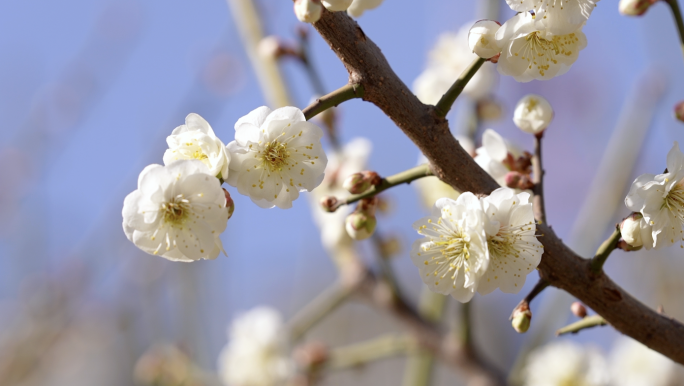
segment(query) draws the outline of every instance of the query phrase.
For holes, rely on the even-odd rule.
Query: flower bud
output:
[[[234,201],[232,199],[228,191],[224,188],[223,187],[225,197],[226,199],[226,208],[228,211],[228,220],[232,217],[235,207]]]
[[[640,224],[643,218],[642,213],[633,213],[623,220],[620,224],[620,230],[622,238],[626,243],[633,247],[639,247],[643,246],[641,235],[641,228]]]
[[[348,191],[353,194],[359,194],[364,192],[368,190],[372,186],[380,184],[382,180],[380,176],[376,172],[370,171],[365,171],[357,173],[351,175],[344,181],[343,186]]]
[[[586,308],[582,303],[578,302],[573,302],[571,306],[571,312],[576,316],[580,318],[583,318],[587,316],[587,312]]]
[[[326,9],[332,12],[340,11],[344,11],[348,9],[351,4],[352,4],[353,0],[321,0],[322,4],[324,5]]]
[[[336,197],[332,196],[326,196],[321,199],[320,204],[324,211],[329,212],[335,212],[337,208],[338,201]]]
[[[677,119],[682,122],[684,122],[684,101],[683,101],[676,104],[674,110],[676,120]]]
[[[357,210],[347,217],[345,223],[345,227],[350,237],[356,240],[363,240],[369,238],[374,233],[377,223],[377,221],[374,215],[368,211]]]
[[[496,21],[490,20],[480,20],[471,27],[468,37],[468,44],[473,53],[484,59],[492,58],[501,52],[501,48],[497,47],[495,35],[501,26],[501,24]]]
[[[549,102],[544,98],[538,95],[530,94],[522,98],[518,103],[515,109],[513,119],[515,125],[523,131],[532,134],[539,134],[549,126],[554,117],[554,112]]]
[[[319,0],[296,0],[294,4],[294,10],[297,17],[300,21],[308,23],[315,23],[320,19],[322,11],[322,6]]]
[[[534,188],[534,184],[528,175],[515,171],[511,171],[506,174],[504,178],[505,178],[505,182],[507,187],[514,189],[526,190]]]
[[[618,7],[621,14],[627,16],[640,16],[646,13],[646,11],[658,0],[620,0]]]
[[[523,309],[516,309],[513,314],[512,319],[512,326],[516,332],[521,333],[521,334],[527,332],[529,328],[532,316],[532,314],[528,307]]]

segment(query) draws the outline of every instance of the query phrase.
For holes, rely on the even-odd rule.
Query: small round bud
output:
[[[272,36],[267,36],[260,40],[258,45],[257,50],[260,56],[264,58],[277,58],[282,55],[281,48],[281,43],[279,39],[275,36],[271,35]]]
[[[319,0],[296,0],[294,4],[294,11],[298,19],[303,22],[310,23],[315,23],[320,19],[322,11],[322,6]]]
[[[484,59],[489,59],[501,53],[501,48],[497,47],[495,35],[501,26],[501,24],[496,21],[490,20],[480,20],[471,27],[468,37],[468,44],[473,53]]]
[[[571,306],[571,312],[576,316],[580,318],[583,318],[587,316],[587,312],[586,308],[582,303],[578,302],[573,302]]]
[[[640,16],[646,13],[650,6],[658,0],[620,0],[618,7],[621,14],[627,16]]]
[[[366,179],[365,179],[363,174],[359,172],[360,173],[355,173],[346,178],[343,184],[343,188],[353,194],[359,194],[364,192],[370,188],[371,186],[370,182]]]
[[[320,201],[321,206],[325,212],[334,212],[337,208],[338,201],[336,197],[332,196],[325,196],[327,197],[323,197]]]
[[[528,331],[531,322],[532,314],[528,307],[521,310],[516,309],[513,315],[511,324],[515,331],[522,334]]]
[[[676,119],[682,122],[684,122],[684,101],[680,102],[674,107],[674,114]]]
[[[229,220],[232,216],[234,212],[235,206],[234,202],[231,197],[228,191],[224,188],[223,187],[225,197],[226,199],[226,208],[228,211],[228,218]]]
[[[620,230],[622,238],[626,243],[633,247],[642,247],[643,245],[641,234],[641,222],[644,216],[640,213],[633,213],[623,220],[620,224]]]
[[[374,233],[377,223],[377,221],[374,215],[366,211],[359,211],[357,210],[351,214],[346,218],[345,225],[346,230],[350,237],[356,240],[363,240],[369,238]]]
[[[349,7],[352,4],[353,0],[321,0],[322,4],[324,5],[326,9],[332,12],[342,11],[346,11]]]
[[[549,102],[543,97],[533,94],[529,94],[522,98],[518,103],[515,109],[513,119],[515,125],[523,131],[532,134],[539,134],[549,126],[554,117],[554,112]]]

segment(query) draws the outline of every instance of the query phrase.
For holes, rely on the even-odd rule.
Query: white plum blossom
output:
[[[541,80],[547,80],[566,73],[577,59],[580,51],[586,47],[587,43],[586,37],[580,28],[573,32],[563,35],[553,35],[548,31],[543,23],[528,12],[523,12],[510,19],[497,31],[496,38],[498,46],[502,49],[497,68],[500,74],[511,76],[519,82],[528,82],[534,79]]]
[[[271,386],[282,385],[293,373],[293,365],[288,357],[286,333],[280,314],[274,309],[267,307],[258,307],[239,316],[234,320],[228,333],[229,341],[220,354],[218,360],[218,369],[221,380],[227,386]]]
[[[321,3],[330,11],[334,12],[339,11],[343,11],[347,10],[350,6],[352,4],[353,0],[321,0]]]
[[[238,120],[235,126],[236,133],[235,138],[227,147],[231,155],[231,160],[228,184],[237,188],[239,193],[248,196],[260,207],[269,208],[276,206],[284,209],[292,207],[292,201],[298,198],[301,191],[310,191],[317,187],[323,180],[327,159],[320,142],[323,132],[317,125],[306,121],[302,111],[294,107],[284,107],[272,111],[264,106],[254,110]]]
[[[544,23],[549,33],[556,35],[565,35],[576,31],[584,25],[599,1],[600,0],[505,0],[514,11],[526,13],[531,10],[535,11],[536,18]]]
[[[209,167],[211,174],[223,179],[228,178],[230,157],[223,142],[215,135],[209,123],[198,114],[192,113],[185,118],[185,124],[175,128],[172,133],[167,139],[167,143],[169,147],[165,152],[163,158],[164,165],[168,165],[174,161],[186,159],[197,159],[201,161]]]
[[[294,3],[294,11],[297,18],[302,22],[309,23],[313,23],[317,22],[320,18],[322,13],[322,6],[319,0],[296,0]]]
[[[646,13],[651,6],[656,3],[656,0],[620,0],[618,7],[619,12],[623,15],[628,16],[640,16]]]
[[[491,129],[487,129],[483,134],[482,139],[482,146],[476,149],[476,156],[474,159],[478,165],[497,181],[501,186],[506,186],[505,175],[509,172],[509,168],[504,163],[510,154],[514,157],[518,157],[521,151],[511,144],[495,131]]]
[[[484,226],[486,221],[479,199],[470,192],[462,193],[456,200],[441,198],[435,204],[432,215],[416,221],[412,226],[417,232],[425,237],[414,242],[410,254],[412,261],[418,268],[423,281],[431,291],[445,295],[449,294],[460,302],[468,302],[473,296],[489,264],[489,257]]]
[[[642,242],[647,249],[654,248],[658,249],[664,246],[669,246],[679,242],[682,248],[684,217],[684,155],[680,150],[676,141],[667,156],[667,172],[659,175],[643,174],[634,181],[625,200],[625,204],[630,210],[641,213],[643,216],[641,228],[647,231],[642,233]],[[648,230],[649,226],[651,232],[649,237]]]
[[[382,4],[384,0],[353,0],[352,4],[351,4],[347,10],[347,13],[351,16],[357,18],[361,16],[367,10],[374,9],[378,7]]]
[[[469,23],[460,29],[458,33],[448,32],[440,35],[437,42],[428,55],[428,61],[425,69],[415,80],[413,84],[413,90],[418,98],[424,103],[435,105],[453,83],[478,57],[468,46],[468,34],[473,23]],[[497,85],[498,78],[492,63],[485,63],[475,74],[465,87],[463,93],[473,99],[480,99],[491,93]]]
[[[484,295],[499,287],[503,293],[518,293],[522,288],[528,274],[536,269],[540,262],[543,251],[543,246],[535,237],[536,227],[530,193],[524,192],[516,194],[514,190],[509,188],[499,188],[486,197],[481,199],[486,218],[485,229],[490,259],[488,268],[478,287],[478,292]]]
[[[196,160],[181,160],[173,163],[168,166],[150,165],[141,172],[138,181],[138,188],[125,198],[123,210],[123,227],[127,238],[143,251],[174,261],[188,262],[204,259],[215,259],[223,249],[219,235],[225,230],[228,217],[225,194],[218,180],[203,162]]]
[[[537,348],[528,355],[525,366],[522,372],[525,386],[579,385],[586,386],[604,386],[608,385],[609,376],[606,370],[607,366],[604,356],[594,348],[581,346],[570,341],[556,340],[549,344]]]
[[[550,104],[544,97],[534,94],[528,94],[521,99],[516,106],[513,117],[514,124],[523,131],[532,134],[537,134],[546,129],[554,118],[554,111]]]
[[[652,350],[640,343],[630,338],[622,336],[618,338],[611,352],[609,363],[612,384],[622,386],[668,386],[673,385],[676,370],[676,366],[674,362],[661,354]]]
[[[645,222],[642,215],[639,213],[633,213],[622,221],[620,224],[620,230],[622,239],[626,242],[633,247],[639,247],[643,246],[642,227]],[[652,232],[651,231],[650,227],[648,227],[648,233]]]
[[[469,31],[468,40],[469,48],[478,56],[485,59],[489,59],[500,53],[501,49],[496,43],[495,34],[502,25],[496,21],[490,20],[480,20],[473,25]]]

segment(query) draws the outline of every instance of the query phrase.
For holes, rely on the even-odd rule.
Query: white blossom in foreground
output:
[[[286,336],[281,317],[276,310],[266,307],[260,307],[249,311],[237,317],[233,322],[229,332],[229,341],[220,354],[218,361],[218,369],[221,380],[227,386],[270,386],[281,385],[293,372],[293,366],[289,359],[286,341]]]
[[[192,113],[185,118],[185,125],[178,126],[167,139],[167,143],[169,147],[164,154],[163,161],[166,166],[177,160],[198,159],[208,166],[212,174],[220,178],[226,179],[228,177],[230,157],[223,142],[215,135],[209,123],[198,114]]]
[[[460,302],[468,302],[473,296],[489,264],[489,259],[484,225],[485,219],[479,199],[470,192],[462,193],[456,200],[441,198],[434,204],[433,215],[414,222],[413,227],[417,232],[425,237],[414,242],[410,253],[412,261],[418,268],[423,281],[431,291],[445,295],[449,294]]]
[[[612,385],[627,386],[666,386],[673,385],[676,367],[675,363],[668,358],[659,353],[652,350],[640,343],[627,337],[621,336],[617,340],[610,356],[609,365]]]
[[[294,3],[294,12],[297,17],[301,22],[310,23],[315,23],[320,19],[322,11],[322,6],[319,0],[296,0]]]
[[[486,197],[481,199],[486,218],[485,228],[490,259],[488,268],[478,287],[478,292],[485,295],[497,288],[506,293],[518,293],[522,288],[528,274],[536,269],[540,262],[543,251],[543,246],[535,237],[536,227],[530,193],[524,192],[516,194],[514,190],[509,188],[499,188]]]
[[[292,207],[292,201],[298,198],[300,191],[311,191],[323,181],[327,159],[320,142],[323,132],[318,126],[305,120],[303,113],[295,107],[284,107],[272,111],[264,106],[254,110],[247,115],[239,119],[235,125],[235,141],[228,144],[231,160],[228,182],[231,186],[237,187],[239,193],[248,196],[260,207],[269,208],[276,206],[284,209]]]
[[[485,59],[489,59],[501,52],[501,50],[496,43],[495,34],[502,25],[496,21],[490,20],[480,20],[473,25],[469,31],[468,40],[469,48],[478,56]]]
[[[343,11],[347,10],[350,6],[352,4],[353,0],[321,0],[321,3],[330,11],[334,12],[339,11]]]
[[[506,185],[505,177],[510,170],[504,163],[507,159],[509,154],[515,157],[520,153],[518,149],[513,146],[495,131],[491,129],[487,129],[483,134],[482,141],[482,147],[476,149],[476,153],[475,162],[502,186]]]
[[[532,134],[537,134],[546,129],[554,118],[554,111],[550,104],[544,97],[534,94],[530,94],[523,97],[516,106],[513,118],[515,125],[523,131]]]
[[[209,170],[205,164],[198,160],[184,160],[175,162],[168,166],[150,165],[141,172],[138,181],[138,188],[125,198],[123,210],[123,226],[126,237],[142,250],[150,254],[158,255],[173,261],[189,262],[204,259],[215,259],[223,248],[219,236],[225,230],[228,217],[225,194],[218,180]]]
[[[514,11],[526,13],[531,10],[535,10],[536,18],[544,23],[549,33],[556,35],[565,35],[576,31],[583,26],[590,16],[599,1],[600,0],[505,0]]]
[[[606,386],[608,382],[607,364],[602,354],[594,349],[580,346],[570,341],[556,340],[549,344],[537,348],[528,355],[523,373],[525,386],[579,385],[586,386]]]
[[[352,4],[351,4],[347,10],[347,13],[351,16],[357,18],[361,16],[367,10],[374,9],[378,7],[382,4],[384,0],[353,0]]]
[[[418,98],[424,103],[435,105],[453,83],[472,62],[478,58],[468,46],[468,35],[473,22],[462,27],[458,33],[447,32],[440,35],[434,47],[429,53],[426,68],[415,80],[413,84],[413,90]],[[463,93],[473,99],[480,99],[491,93],[496,86],[498,78],[492,63],[485,63],[475,74],[465,87]]]
[[[676,141],[667,156],[667,173],[657,175],[649,174],[643,174],[634,181],[625,200],[626,205],[631,211],[642,213],[644,222],[641,229],[651,226],[651,235],[642,233],[642,241],[647,249],[673,245],[677,242],[681,242],[684,231],[682,229],[684,222],[684,155],[680,150]]]
[[[542,22],[534,18],[528,11],[517,15],[507,21],[497,32],[496,36],[497,44],[502,50],[497,67],[500,74],[512,76],[519,82],[528,82],[534,79],[541,80],[547,80],[566,73],[577,59],[581,50],[586,47],[587,43],[586,37],[580,28],[571,33],[563,35],[552,35]]]

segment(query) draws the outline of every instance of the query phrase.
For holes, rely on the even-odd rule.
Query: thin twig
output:
[[[542,278],[540,278],[536,285],[528,295],[516,306],[511,315],[509,319],[513,319],[516,310],[520,310],[529,309],[529,305],[534,298],[550,285],[550,283]]]
[[[575,334],[582,330],[591,328],[599,326],[604,326],[608,324],[604,318],[599,315],[592,316],[588,316],[576,322],[562,328],[556,331],[556,335],[558,336],[570,333]]]
[[[603,266],[613,250],[615,250],[617,246],[621,236],[619,226],[617,226],[614,231],[608,239],[604,241],[597,251],[595,255],[592,259],[590,263],[590,270],[596,274],[602,271]]]
[[[486,59],[478,58],[468,66],[449,89],[442,97],[436,105],[436,115],[440,117],[445,117],[460,94],[471,79],[484,63],[485,63]]]
[[[680,41],[680,45],[684,56],[684,22],[680,8],[677,0],[664,0],[670,7],[672,11],[675,22],[677,28]]]
[[[534,136],[535,140],[534,145],[534,155],[532,160],[533,166],[533,182],[535,183],[533,201],[533,206],[535,219],[540,223],[546,223],[546,213],[545,209],[543,185],[544,175],[544,171],[542,161],[542,141],[544,130]]]
[[[304,116],[308,120],[329,108],[338,106],[340,103],[357,98],[362,98],[364,94],[364,88],[362,85],[354,84],[348,84],[326,95],[319,98],[303,110]]]
[[[293,317],[289,324],[291,335],[291,340],[294,342],[299,340],[303,337],[305,333],[313,327],[345,301],[353,292],[356,288],[337,282],[328,288],[302,309]]]
[[[416,344],[414,340],[407,336],[398,336],[395,334],[391,334],[372,339],[372,340],[334,349],[330,354],[330,358],[325,365],[325,369],[334,370],[338,370],[361,365],[399,355],[408,353],[416,349]]]

